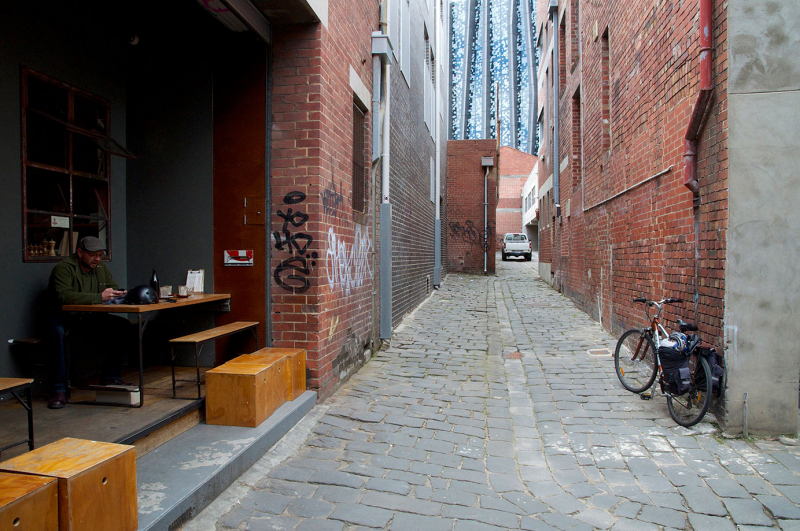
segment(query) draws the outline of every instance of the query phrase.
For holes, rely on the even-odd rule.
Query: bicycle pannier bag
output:
[[[659,347],[659,356],[666,386],[668,392],[674,395],[680,395],[688,391],[691,383],[689,365],[689,357],[682,351],[674,348],[664,347]]]
[[[701,347],[699,354],[706,356],[709,365],[712,381],[712,393],[717,397],[721,396],[724,385],[724,376],[725,370],[723,357],[713,348]]]

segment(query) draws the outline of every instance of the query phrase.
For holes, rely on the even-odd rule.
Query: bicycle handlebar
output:
[[[681,303],[686,302],[682,299],[678,298],[666,298],[659,302],[659,304]],[[649,301],[644,297],[639,297],[632,299],[632,302],[645,303],[655,303],[655,301]]]

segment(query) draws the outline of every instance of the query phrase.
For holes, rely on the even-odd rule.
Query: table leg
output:
[[[144,398],[143,355],[143,335],[144,329],[142,321],[142,313],[137,313],[138,333],[138,344],[139,366],[139,387],[140,401],[138,407],[142,407],[143,405]]]
[[[29,445],[29,450],[34,450],[34,427],[33,422],[32,399],[32,385],[27,387],[26,391],[28,407],[27,408],[28,419]]]

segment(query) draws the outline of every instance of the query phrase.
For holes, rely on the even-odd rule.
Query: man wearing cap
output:
[[[66,405],[66,383],[67,379],[65,358],[67,346],[67,332],[73,344],[79,339],[90,343],[104,350],[105,365],[101,377],[101,384],[117,385],[122,384],[121,373],[130,339],[131,325],[127,319],[106,313],[87,313],[71,314],[61,311],[62,306],[68,304],[101,304],[125,293],[113,279],[111,272],[102,260],[105,255],[106,246],[100,239],[88,235],[79,241],[76,252],[58,263],[51,272],[48,288],[48,296],[53,306],[52,316],[49,322],[49,338],[56,356],[56,367],[55,394],[48,404],[50,409],[59,409]]]

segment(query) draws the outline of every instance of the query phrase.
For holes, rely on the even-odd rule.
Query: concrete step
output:
[[[255,428],[212,426],[201,423],[145,455],[137,461],[138,508],[139,512],[139,530],[166,531],[177,528],[202,510],[260,458],[315,406],[317,399],[316,391],[307,391],[293,401],[285,403],[261,425]]]

